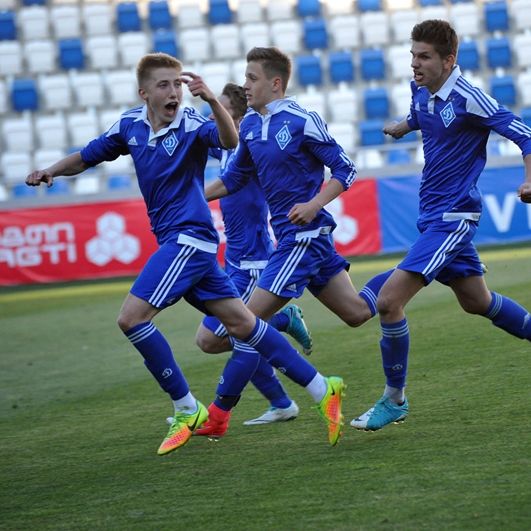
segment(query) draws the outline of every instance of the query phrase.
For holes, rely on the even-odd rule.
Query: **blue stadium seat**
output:
[[[324,49],[328,48],[328,35],[324,19],[320,18],[321,19],[312,19],[304,20],[304,34],[303,38],[305,47],[310,50],[319,49]]]
[[[159,30],[153,34],[153,50],[156,52],[163,52],[175,57],[179,57],[179,51],[177,45],[176,36],[173,31]]]
[[[361,145],[365,146],[376,145],[380,145],[385,143],[385,136],[382,130],[384,126],[384,121],[380,120],[369,120],[360,122],[360,141]]]
[[[335,83],[344,82],[342,81],[349,82],[354,80],[354,67],[352,55],[350,52],[344,52],[340,51],[338,52],[333,52],[329,54],[329,72],[331,81]]]
[[[394,140],[395,143],[401,143],[416,142],[418,139],[418,132],[415,130],[410,132],[398,139]],[[397,117],[397,121],[401,120],[403,117],[402,115],[401,117]]]
[[[46,5],[47,1],[48,0],[23,0],[22,4],[26,6],[37,5]]]
[[[13,11],[0,11],[0,40],[16,40],[17,36],[17,33],[15,21],[15,15]]]
[[[227,0],[209,0],[209,4],[208,19],[211,24],[224,24],[231,23],[233,15]]]
[[[529,127],[531,127],[531,108],[523,108],[520,113],[520,115],[524,123]]]
[[[443,5],[443,0],[419,0],[420,7],[435,6]]]
[[[39,190],[35,187],[30,187],[23,183],[12,186],[11,193],[14,198],[20,198],[36,196]]]
[[[391,165],[410,164],[412,161],[412,157],[407,149],[398,148],[394,148],[388,152],[387,159],[387,163]]]
[[[514,81],[512,76],[507,75],[505,76],[497,76],[491,78],[490,87],[490,94],[500,103],[508,106],[515,105],[516,101],[516,90]]]
[[[46,193],[49,195],[68,195],[70,192],[70,188],[69,184],[67,180],[59,179],[54,179],[53,186],[49,187],[45,187]]]
[[[301,86],[316,85],[322,85],[322,70],[319,58],[312,55],[300,56],[296,57],[296,64],[298,81]]]
[[[109,176],[107,181],[108,189],[112,190],[125,189],[131,187],[131,178],[129,175],[119,174]]]
[[[510,67],[512,63],[512,57],[510,44],[508,37],[499,37],[501,38],[489,39],[486,41],[486,45],[487,53],[486,51],[488,65],[492,68],[505,67]]]
[[[14,79],[11,89],[11,96],[12,106],[15,111],[33,110],[37,110],[39,106],[37,87],[36,82],[32,79]]]
[[[152,30],[165,29],[172,29],[173,23],[168,4],[166,0],[153,0],[149,2],[148,13],[149,26]]]
[[[458,56],[458,63],[462,70],[466,70],[475,71],[480,68],[480,60],[478,47],[476,41],[464,41],[459,45]]]
[[[298,0],[297,5],[297,12],[300,17],[308,17],[310,16],[317,17],[321,15],[321,4],[319,0]]]
[[[117,26],[119,32],[140,31],[141,29],[141,24],[137,4],[134,2],[126,2],[117,4],[117,16],[116,20]]]
[[[360,56],[361,72],[363,79],[368,80],[375,79],[380,80],[385,78],[385,64],[383,51],[380,49],[361,49]]]
[[[381,0],[358,0],[357,4],[359,12],[376,11],[381,11],[382,9]]]
[[[486,29],[491,32],[496,31],[505,31],[509,29],[509,21],[507,5],[505,1],[496,2],[492,2],[484,4],[484,12]]]
[[[389,118],[389,113],[390,107],[388,94],[386,88],[369,88],[364,91],[363,97],[366,119]]]
[[[71,39],[62,39],[58,41],[59,51],[59,62],[62,69],[84,69],[85,65],[85,59],[83,51],[81,39],[77,38],[73,38]]]

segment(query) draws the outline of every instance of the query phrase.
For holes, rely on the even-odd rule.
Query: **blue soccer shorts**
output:
[[[297,239],[281,240],[269,260],[258,282],[259,287],[281,297],[288,298],[299,298],[306,287],[316,297],[331,279],[343,270],[348,270],[349,266],[348,262],[337,253],[330,234],[318,234],[316,235],[302,236]]]
[[[449,222],[441,221],[431,223],[426,226],[419,226],[420,235],[403,260],[398,264],[397,269],[423,274],[426,286],[434,279],[444,284],[448,284],[452,279],[473,276],[483,276],[483,267],[472,241],[477,229],[477,222],[470,220],[458,220]]]
[[[204,313],[208,313],[204,307],[204,301],[215,300],[226,298],[239,298],[238,291],[228,276],[218,264],[216,254],[199,249],[195,246],[171,241],[163,244],[150,258],[131,288],[132,294],[146,301],[156,308],[165,308],[175,303],[183,297],[191,304]]]

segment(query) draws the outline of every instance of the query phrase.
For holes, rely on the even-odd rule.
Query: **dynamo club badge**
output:
[[[174,131],[173,131],[163,140],[162,144],[164,148],[170,157],[172,156],[178,144],[178,141],[175,135]]]
[[[292,136],[286,124],[284,124],[282,128],[279,130],[275,136],[275,138],[281,150],[284,150],[285,148],[291,140]]]
[[[451,124],[456,117],[453,107],[451,102],[444,107],[440,113],[441,118],[446,128]]]

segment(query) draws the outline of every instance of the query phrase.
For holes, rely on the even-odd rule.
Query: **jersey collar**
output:
[[[431,96],[433,97],[437,96],[444,101],[446,101],[450,94],[452,90],[453,90],[458,79],[461,75],[460,69],[458,65],[455,65],[452,70],[451,74],[441,88],[435,93]]]
[[[277,99],[272,101],[265,105],[269,115],[275,114],[282,111],[295,101],[293,97],[284,97],[286,98]],[[259,112],[249,107],[248,113],[260,114]]]
[[[180,125],[183,115],[184,111],[183,107],[179,107],[178,111],[174,120],[166,127],[159,130],[156,134],[153,130],[151,124],[148,119],[147,112],[147,105],[145,104],[142,108],[139,117],[135,119],[135,122],[142,121],[148,126],[150,131],[149,136],[148,143],[157,138],[166,135],[169,130],[173,129],[177,129]]]

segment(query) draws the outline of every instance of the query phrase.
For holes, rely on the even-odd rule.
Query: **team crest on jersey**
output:
[[[453,107],[451,102],[444,107],[440,113],[440,115],[444,124],[446,128],[451,124],[456,117]]]
[[[178,144],[178,141],[176,137],[174,132],[172,131],[170,135],[166,136],[167,137],[163,140],[162,144],[169,156],[172,156]]]
[[[292,139],[292,136],[286,124],[276,133],[275,138],[281,150],[284,150],[285,148]]]

